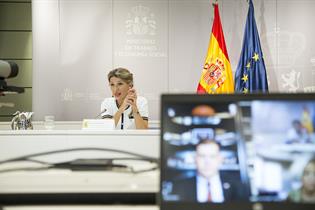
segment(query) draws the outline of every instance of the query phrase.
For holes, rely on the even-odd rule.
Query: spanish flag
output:
[[[201,76],[197,89],[197,94],[204,94],[206,93],[211,94],[230,93],[234,93],[234,85],[231,67],[227,51],[223,32],[219,12],[218,5],[217,2],[214,6],[214,17],[212,29],[212,33],[210,39],[208,50]]]

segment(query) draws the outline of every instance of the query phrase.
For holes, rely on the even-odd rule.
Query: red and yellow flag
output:
[[[227,51],[223,32],[219,13],[218,4],[214,4],[214,18],[210,40],[207,54],[199,83],[197,89],[197,94],[204,94],[206,93],[211,94],[230,93],[234,93],[234,82],[230,63]]]

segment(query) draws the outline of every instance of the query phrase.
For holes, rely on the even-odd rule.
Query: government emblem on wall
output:
[[[156,33],[156,22],[154,18],[154,14],[151,12],[149,7],[147,7],[139,5],[132,8],[130,13],[128,13],[128,17],[125,25],[127,30],[127,34],[130,35],[155,35]]]

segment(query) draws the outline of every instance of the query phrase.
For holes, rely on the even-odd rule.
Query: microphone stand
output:
[[[5,80],[1,78],[0,79],[0,94],[1,92],[0,96],[3,95],[11,93],[16,93],[16,94],[20,93],[24,93],[24,88],[22,87],[11,86],[7,86],[7,84]]]
[[[98,119],[96,118],[100,118],[98,117],[100,116],[106,111],[105,107],[99,114],[94,117],[94,118]]]

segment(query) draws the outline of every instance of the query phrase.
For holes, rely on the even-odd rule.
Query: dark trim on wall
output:
[[[30,29],[2,29],[4,30],[0,29],[0,32],[32,32],[32,30]]]
[[[11,114],[13,115],[0,115],[0,117],[13,117],[15,115]],[[1,121],[0,120],[0,122],[1,122]]]
[[[31,1],[2,1],[0,0],[0,3],[24,3],[25,4],[26,3],[31,4]]]
[[[32,29],[0,29],[0,32],[10,32],[14,33],[19,32],[32,32]]]
[[[34,60],[31,58],[1,58],[0,56],[0,60]]]

